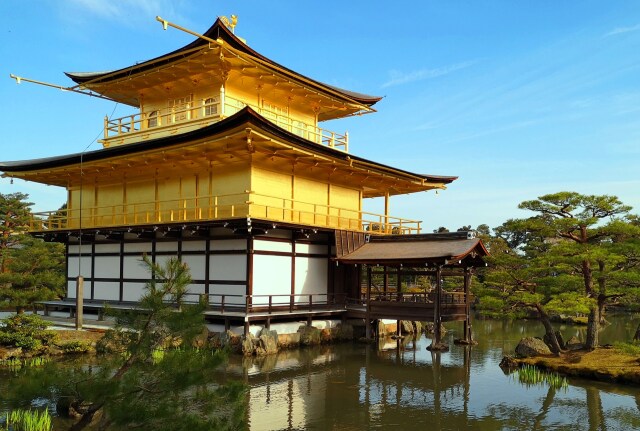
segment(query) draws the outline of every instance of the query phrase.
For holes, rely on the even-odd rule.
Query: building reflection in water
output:
[[[576,430],[587,429],[607,430],[626,429],[640,429],[640,413],[636,404],[640,398],[640,389],[585,382],[572,383],[568,390],[554,390],[543,386],[527,388],[502,373],[493,359],[496,354],[479,346],[472,347],[454,346],[449,353],[430,353],[425,348],[431,340],[406,338],[401,341],[385,339],[376,346],[342,345],[284,351],[270,357],[245,359],[233,358],[226,372],[235,377],[241,371],[249,388],[247,422],[251,431],[312,429],[340,430],[376,428],[383,429],[458,429],[492,430],[511,429],[519,430],[568,428]]]

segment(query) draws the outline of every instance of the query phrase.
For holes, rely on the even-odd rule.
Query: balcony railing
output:
[[[410,220],[362,211],[280,198],[248,191],[238,194],[201,196],[181,199],[121,204],[106,206],[96,206],[35,213],[31,217],[29,229],[33,232],[40,232],[61,230],[165,224],[245,218],[249,217],[277,222],[285,222],[316,227],[342,229],[378,234],[415,234],[421,231],[420,221]]]
[[[147,112],[138,113],[115,119],[104,118],[104,134],[102,142],[105,146],[124,143],[135,140],[145,140],[159,137],[167,133],[167,128],[182,128],[187,131],[219,121],[236,113],[245,107],[249,106],[271,122],[288,131],[310,141],[333,148],[348,152],[348,133],[341,134],[328,130],[291,118],[288,114],[251,104],[247,104],[235,98],[225,97],[222,93],[221,97],[211,98],[190,102],[181,107],[175,107]]]

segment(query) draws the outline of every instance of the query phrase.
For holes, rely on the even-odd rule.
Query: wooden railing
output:
[[[68,229],[147,225],[244,218],[249,217],[277,222],[286,222],[312,226],[345,229],[376,234],[392,233],[397,234],[411,234],[420,233],[421,222],[350,209],[291,200],[258,194],[247,190],[244,194],[216,195],[151,202],[128,203],[116,205],[87,207],[80,209],[75,208],[35,213],[31,216],[29,229],[33,232],[51,231]]]
[[[436,296],[435,292],[407,293],[388,292],[384,293],[371,293],[370,301],[417,303],[434,303],[436,300]],[[449,292],[443,291],[441,295],[441,304],[465,304],[465,296],[464,292]],[[358,300],[360,305],[366,305],[366,294],[363,292]],[[472,302],[472,295],[469,295],[469,301]],[[350,303],[355,303],[352,299]]]
[[[236,113],[245,107],[249,106],[271,122],[288,131],[310,141],[333,148],[348,152],[348,133],[340,134],[290,117],[288,113],[275,111],[268,108],[246,103],[240,100],[226,96],[222,93],[220,97],[204,99],[190,102],[181,107],[175,107],[137,113],[112,120],[105,116],[104,123],[103,143],[107,146],[116,138],[134,137],[138,140],[144,140],[159,137],[166,133],[166,127],[185,126],[196,126],[200,123],[217,122]]]
[[[248,314],[255,313],[268,314],[302,312],[312,312],[344,309],[346,305],[346,294],[321,293],[309,294],[292,294],[258,295],[223,294],[209,293],[211,294],[187,294],[185,303],[204,303],[207,310],[217,312],[221,314],[230,313],[243,313]]]

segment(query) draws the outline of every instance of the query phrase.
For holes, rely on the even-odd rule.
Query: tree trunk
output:
[[[562,350],[560,346],[548,315],[540,304],[536,304],[535,306],[539,314],[539,318],[545,329],[546,336],[550,342],[550,348],[553,354],[559,357],[561,350]]]
[[[585,347],[588,350],[594,350],[598,347],[599,343],[599,339],[598,338],[600,317],[599,312],[599,308],[596,304],[591,310],[588,317],[588,321],[586,338]]]
[[[636,330],[635,334],[633,338],[633,341],[640,341],[640,324],[639,324]],[[640,405],[639,408],[640,410]]]

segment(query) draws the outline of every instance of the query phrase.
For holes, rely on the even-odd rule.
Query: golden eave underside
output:
[[[251,89],[272,100],[279,100],[287,103],[292,111],[317,112],[319,121],[329,120],[374,110],[367,106],[341,97],[331,89],[324,92],[315,89],[276,70],[271,69],[257,59],[229,48],[211,44],[210,46],[200,47],[183,53],[184,57],[176,57],[169,65],[163,65],[141,72],[133,73],[129,76],[104,83],[93,83],[89,81],[81,86],[121,102],[138,108],[147,100],[165,99],[191,93],[197,88],[219,88],[225,82],[229,86]]]
[[[98,184],[113,184],[122,182],[174,176],[190,171],[197,172],[217,167],[227,167],[235,163],[254,163],[268,166],[274,170],[284,172],[299,172],[306,176],[334,183],[360,187],[364,198],[411,193],[433,189],[444,189],[446,184],[431,182],[399,172],[387,171],[375,168],[375,164],[352,160],[345,160],[315,153],[286,143],[257,131],[250,131],[251,143],[247,142],[248,130],[243,126],[222,136],[188,143],[158,150],[152,150],[109,159],[84,163],[82,167],[78,164],[57,168],[36,171],[7,173],[6,176],[47,184],[65,187],[79,187],[81,175],[83,183]]]

